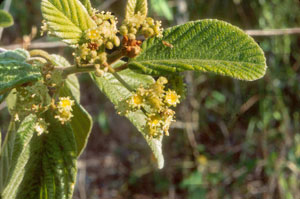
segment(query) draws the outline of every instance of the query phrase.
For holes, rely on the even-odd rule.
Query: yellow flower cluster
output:
[[[163,29],[161,27],[161,21],[155,21],[150,17],[145,17],[138,12],[138,13],[131,17],[127,19],[125,19],[121,27],[120,28],[120,33],[125,36],[125,35],[129,37],[128,38],[132,40],[136,39],[136,35],[138,34],[142,34],[143,35],[147,38],[156,36],[157,37],[162,37],[162,33]]]
[[[169,81],[164,77],[160,77],[157,81],[148,88],[147,89],[142,86],[140,86],[137,90],[127,101],[129,107],[133,110],[137,110],[141,109],[146,112],[147,118],[147,122],[145,130],[146,130],[150,138],[157,138],[163,135],[163,132],[165,135],[169,135],[169,128],[171,124],[174,119],[175,112],[170,108],[171,106],[175,107],[179,102],[180,96],[174,91],[169,89],[165,91],[165,86]]]
[[[57,119],[63,124],[66,122],[71,121],[69,120],[73,117],[72,112],[72,106],[74,105],[74,101],[72,99],[71,101],[69,97],[61,97],[60,96],[59,101],[56,107],[57,109],[57,115],[54,117]]]
[[[94,28],[90,29],[85,32],[85,38],[83,43],[79,45],[77,51],[74,55],[76,57],[76,61],[78,65],[87,64],[96,64],[103,65],[107,60],[107,55],[105,51],[107,49],[111,50],[114,46],[117,47],[120,45],[120,40],[117,35],[118,31],[117,26],[117,19],[109,12],[104,12],[98,13],[95,10],[92,19],[96,22],[97,26]],[[99,67],[95,69],[99,70]]]

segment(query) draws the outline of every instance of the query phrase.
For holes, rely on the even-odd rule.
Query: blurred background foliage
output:
[[[300,53],[300,35],[283,35],[281,36],[254,37],[266,53],[268,68],[265,78],[252,82],[245,82],[203,73],[186,73],[187,97],[177,109],[177,121],[173,126],[170,136],[164,139],[165,168],[161,170],[156,169],[155,162],[150,150],[142,137],[126,119],[117,115],[111,103],[99,92],[87,75],[80,75],[82,98],[82,103],[93,116],[95,124],[86,150],[79,160],[78,181],[74,199],[102,199],[119,198],[148,199],[160,198],[177,199],[214,199],[218,198],[229,199],[300,199]],[[150,0],[150,15],[161,19],[165,27],[183,23],[187,21],[208,18],[215,18],[227,21],[244,29],[261,29],[298,27],[300,23],[300,5],[299,0]],[[12,0],[10,11],[14,17],[16,25],[4,30],[0,43],[1,47],[22,43],[26,46],[31,37],[36,36],[32,41],[56,41],[52,38],[41,37],[36,31],[41,24],[40,0]],[[93,0],[93,5],[101,10],[111,10],[122,21],[126,0]],[[5,103],[0,105],[0,124],[2,132],[6,130],[9,118]],[[72,61],[70,48],[59,47],[46,49],[52,53],[58,53],[67,57]]]

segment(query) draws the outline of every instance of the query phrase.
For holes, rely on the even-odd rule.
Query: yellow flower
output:
[[[66,122],[71,121],[69,120],[73,117],[72,112],[72,106],[74,105],[74,101],[72,99],[71,101],[69,97],[60,97],[59,100],[57,107],[58,113],[55,117],[57,119],[63,124]]]
[[[176,92],[169,89],[166,93],[165,98],[165,104],[166,102],[169,106],[173,106],[175,107],[179,102],[180,95],[176,95],[178,94]]]
[[[89,29],[87,33],[87,35],[88,39],[92,40],[96,40],[100,38],[99,31],[96,29]]]
[[[60,97],[59,100],[60,100],[58,104],[58,105],[59,110],[67,111],[71,111],[72,109],[73,104],[74,106],[74,102],[72,99],[71,101],[69,97]]]
[[[157,115],[153,115],[155,114],[151,115],[148,117],[148,121],[147,123],[149,127],[155,127],[160,126],[161,122],[161,117],[160,117]]]
[[[142,104],[143,106],[144,100],[143,96],[139,95],[141,94],[135,94],[133,95],[132,95],[128,102],[131,107],[134,108],[141,108]]]
[[[41,134],[46,133],[48,132],[47,129],[48,124],[46,123],[44,119],[40,118],[39,119],[34,128],[37,133],[38,136],[43,135]]]

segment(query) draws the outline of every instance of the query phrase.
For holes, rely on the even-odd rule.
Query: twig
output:
[[[41,49],[54,48],[67,47],[67,45],[62,42],[33,42],[29,45],[28,49],[34,49],[38,48]],[[23,44],[13,44],[11,45],[3,46],[1,47],[9,50],[11,49],[22,48],[23,48]]]
[[[245,30],[246,33],[251,36],[272,36],[287,35],[296,34],[300,34],[300,28],[287,28],[285,29],[276,29],[260,30]]]
[[[123,80],[121,76],[117,73],[116,72],[110,65],[107,65],[108,69],[109,72],[112,73],[113,76],[125,87],[131,92],[134,92],[134,89]]]

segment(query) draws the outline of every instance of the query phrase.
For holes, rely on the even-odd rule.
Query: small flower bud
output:
[[[135,40],[136,38],[136,36],[134,34],[130,33],[129,35],[128,33],[128,38],[131,40]]]
[[[106,48],[110,50],[113,49],[114,46],[112,42],[107,42],[105,45]]]
[[[118,47],[120,45],[120,41],[119,37],[115,36],[113,39],[113,42],[116,47]]]
[[[120,33],[123,35],[127,35],[128,34],[128,30],[126,26],[124,25],[123,24],[120,28]]]

